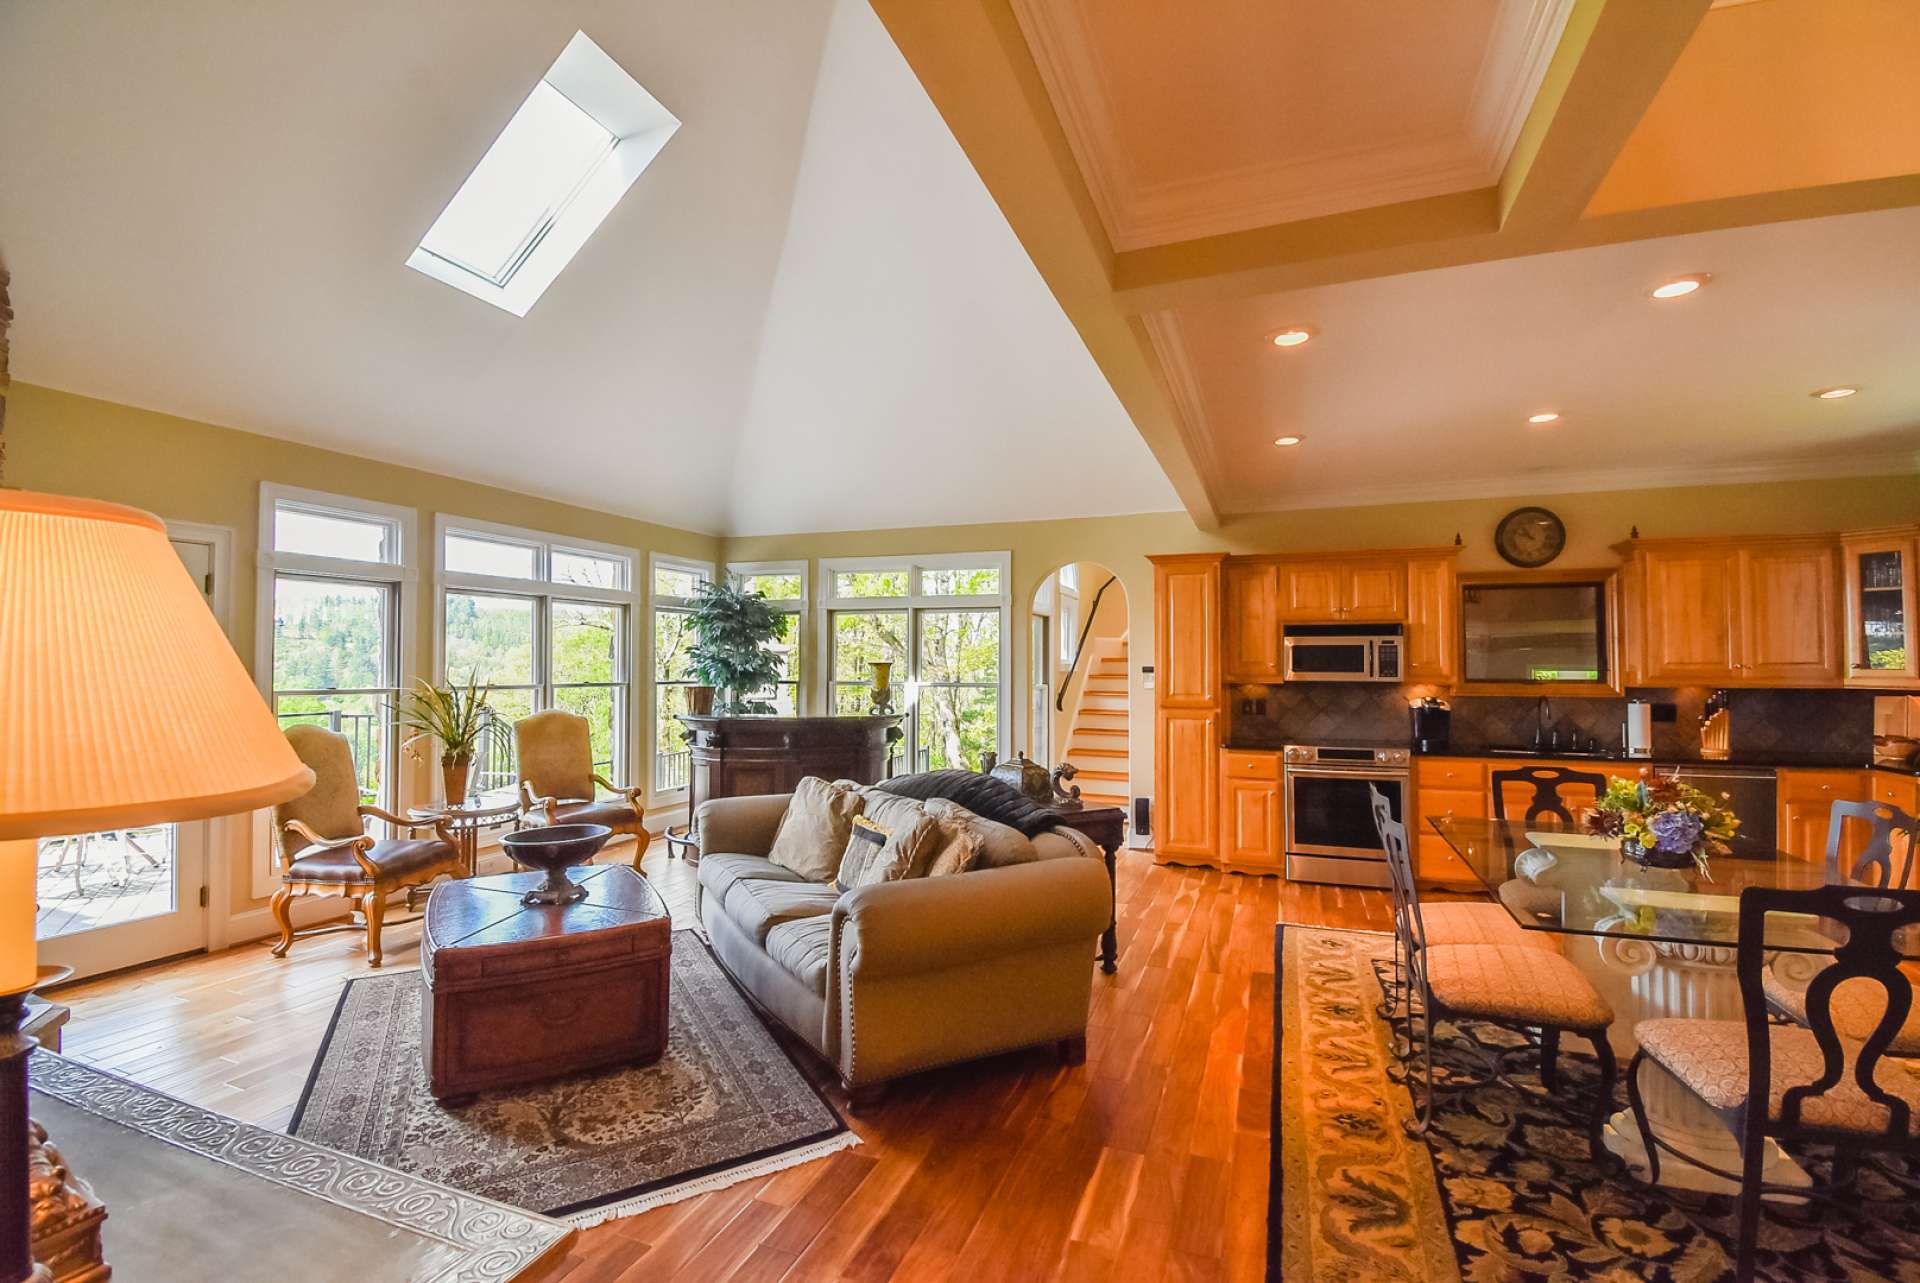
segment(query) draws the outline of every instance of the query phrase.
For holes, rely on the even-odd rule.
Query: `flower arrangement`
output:
[[[1728,843],[1739,829],[1740,821],[1724,804],[1728,794],[1717,800],[1672,776],[1644,770],[1638,779],[1613,778],[1586,824],[1592,833],[1622,840],[1624,853],[1640,862],[1661,867],[1683,867],[1689,860],[1710,878],[1709,857],[1728,853]]]

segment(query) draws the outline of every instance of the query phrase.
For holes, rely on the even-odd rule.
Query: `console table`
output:
[[[885,777],[889,758],[887,732],[899,726],[903,714],[835,717],[786,717],[766,715],[709,716],[681,715],[691,753],[689,815],[699,801],[718,798],[792,792],[802,777],[815,776],[828,780],[851,779],[862,784],[876,784]]]

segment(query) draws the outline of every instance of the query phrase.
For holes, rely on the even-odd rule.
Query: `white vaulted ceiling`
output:
[[[0,246],[13,273],[15,378],[697,529],[746,533],[1167,510],[1175,497],[1126,415],[865,0],[726,5],[693,0],[284,5],[227,0],[79,0],[0,7]],[[685,124],[524,320],[405,268],[407,254],[574,31],[584,30]]]

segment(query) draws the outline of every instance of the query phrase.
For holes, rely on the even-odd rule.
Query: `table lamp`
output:
[[[35,890],[38,838],[236,814],[298,796],[312,786],[313,776],[295,755],[155,516],[116,504],[0,489],[0,1283],[45,1278],[32,1256],[28,1179],[27,1061],[33,1044],[18,1031],[29,991],[66,973],[37,966]]]

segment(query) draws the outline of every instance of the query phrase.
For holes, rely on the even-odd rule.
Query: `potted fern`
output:
[[[401,746],[417,760],[421,740],[438,740],[442,749],[440,760],[446,804],[457,807],[465,801],[472,764],[484,741],[492,732],[493,714],[488,702],[490,687],[480,688],[472,675],[467,686],[438,687],[420,679],[412,690],[399,696],[395,708],[396,719],[401,729],[411,732]]]
[[[774,610],[760,592],[748,592],[724,582],[705,584],[698,590],[688,622],[697,639],[688,651],[695,677],[716,690],[715,712],[728,715],[747,713],[770,714],[776,711],[770,702],[750,698],[782,677],[779,659],[768,646],[783,635],[785,624],[780,612]]]

